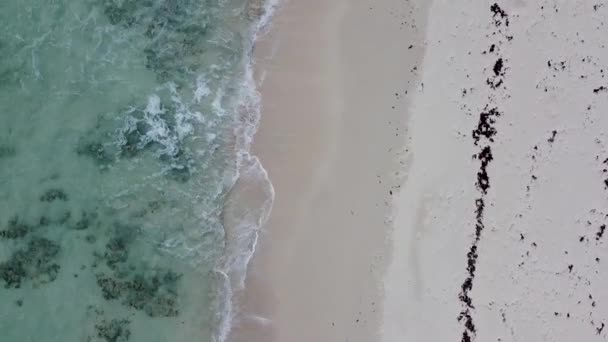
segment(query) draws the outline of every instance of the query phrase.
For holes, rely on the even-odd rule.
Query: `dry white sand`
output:
[[[608,276],[604,274],[608,260],[608,236],[601,234],[608,221],[607,157],[608,105],[607,79],[608,61],[606,26],[608,7],[598,1],[501,1],[492,9],[493,2],[436,0],[431,7],[427,25],[426,48],[420,81],[424,86],[411,101],[409,128],[413,158],[407,178],[397,199],[393,255],[385,280],[386,291],[383,341],[467,341],[467,337],[477,341],[602,341],[608,337]],[[477,146],[474,139],[474,130],[481,134]]]

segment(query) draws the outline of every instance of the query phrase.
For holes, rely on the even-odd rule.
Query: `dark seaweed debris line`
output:
[[[474,140],[474,144],[477,145],[483,136],[491,142],[494,142],[493,138],[497,132],[493,125],[496,121],[496,117],[498,117],[501,115],[497,108],[493,108],[488,110],[487,109],[480,114],[479,121],[475,130],[472,131],[472,136]]]
[[[480,166],[476,176],[475,186],[479,193],[479,197],[475,201],[475,225],[474,238],[467,254],[467,275],[461,286],[459,297],[463,307],[456,319],[464,324],[464,330],[460,342],[470,342],[475,338],[477,330],[471,313],[475,308],[470,292],[473,288],[477,267],[479,244],[485,227],[484,218],[484,211],[486,206],[485,197],[490,187],[490,178],[488,174],[488,167],[494,159],[491,146],[494,141],[494,137],[498,132],[494,125],[498,117],[502,115],[496,107],[487,104],[483,111],[479,115],[479,119],[476,127],[472,132],[474,146],[480,146],[479,152],[472,156],[480,162]],[[508,14],[496,3],[490,7],[494,23],[498,28],[503,22],[505,26],[509,26]],[[492,71],[495,77],[504,76],[504,59],[499,57],[493,66]],[[501,77],[496,83],[488,78],[487,83],[491,90],[495,90],[504,82]]]

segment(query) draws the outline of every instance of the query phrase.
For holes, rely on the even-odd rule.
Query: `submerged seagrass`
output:
[[[218,319],[220,280],[212,270],[223,251],[224,237],[220,217],[225,193],[234,181],[234,152],[227,134],[238,121],[234,108],[243,69],[249,23],[244,0],[4,0],[0,2],[0,304],[0,330],[3,342],[40,341],[212,341]]]

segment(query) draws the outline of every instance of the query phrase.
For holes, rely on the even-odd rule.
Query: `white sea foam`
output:
[[[171,155],[175,155],[179,149],[177,138],[172,133],[166,122],[161,115],[165,114],[165,110],[161,106],[161,101],[159,95],[152,95],[148,97],[148,102],[144,112],[143,121],[151,128],[146,131],[144,136],[139,143],[139,148],[142,148],[149,143],[154,142],[158,143],[163,147],[160,151],[161,154]]]
[[[161,109],[161,101],[159,96],[155,94],[149,96],[145,111],[150,114],[155,115],[161,114],[165,112]]]
[[[182,140],[193,132],[193,128],[192,121],[197,119],[197,115],[192,113],[185,104],[177,90],[175,84],[171,83],[168,86],[171,93],[171,99],[175,107],[176,132],[179,140]],[[197,88],[198,90],[198,83]]]
[[[220,117],[224,116],[226,112],[222,105],[222,100],[224,96],[224,92],[222,88],[218,89],[217,93],[212,103],[213,111],[214,114]]]
[[[211,90],[209,89],[208,82],[205,77],[204,75],[200,75],[197,77],[196,84],[196,88],[194,92],[194,98],[197,103],[201,103],[202,99],[207,97],[211,94]]]
[[[221,297],[219,324],[216,338],[216,342],[225,342],[229,336],[235,320],[239,313],[233,300],[235,292],[242,291],[245,285],[248,265],[255,252],[260,229],[266,223],[271,211],[275,196],[274,189],[266,171],[257,157],[251,155],[250,150],[253,138],[258,128],[261,111],[260,95],[256,87],[253,72],[252,48],[262,31],[268,27],[271,18],[280,0],[266,0],[264,13],[251,28],[250,41],[251,47],[244,57],[245,68],[239,89],[237,106],[239,113],[239,124],[234,128],[236,160],[236,173],[233,180],[235,185],[232,190],[225,207],[224,216],[229,213],[230,217],[224,217],[226,236],[226,251],[222,262],[218,267],[217,271],[224,279],[224,292]],[[217,102],[217,97],[213,104],[215,110]],[[266,325],[270,323],[267,319],[263,319]],[[250,198],[251,192],[258,193]]]

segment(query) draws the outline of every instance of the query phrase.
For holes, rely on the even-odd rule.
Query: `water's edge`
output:
[[[218,342],[226,341],[240,314],[234,297],[244,289],[249,264],[255,253],[257,245],[259,232],[270,216],[275,196],[274,189],[266,171],[258,158],[251,154],[251,146],[258,129],[262,113],[261,100],[254,77],[254,64],[253,49],[258,39],[265,34],[270,26],[273,15],[280,4],[280,0],[249,0],[250,13],[260,17],[252,29],[251,47],[245,55],[245,76],[241,89],[246,90],[241,96],[239,111],[243,125],[235,128],[234,136],[237,155],[237,171],[233,185],[228,192],[222,215],[226,242],[225,255],[216,270],[223,279],[222,305],[219,311],[220,317],[216,338]]]

